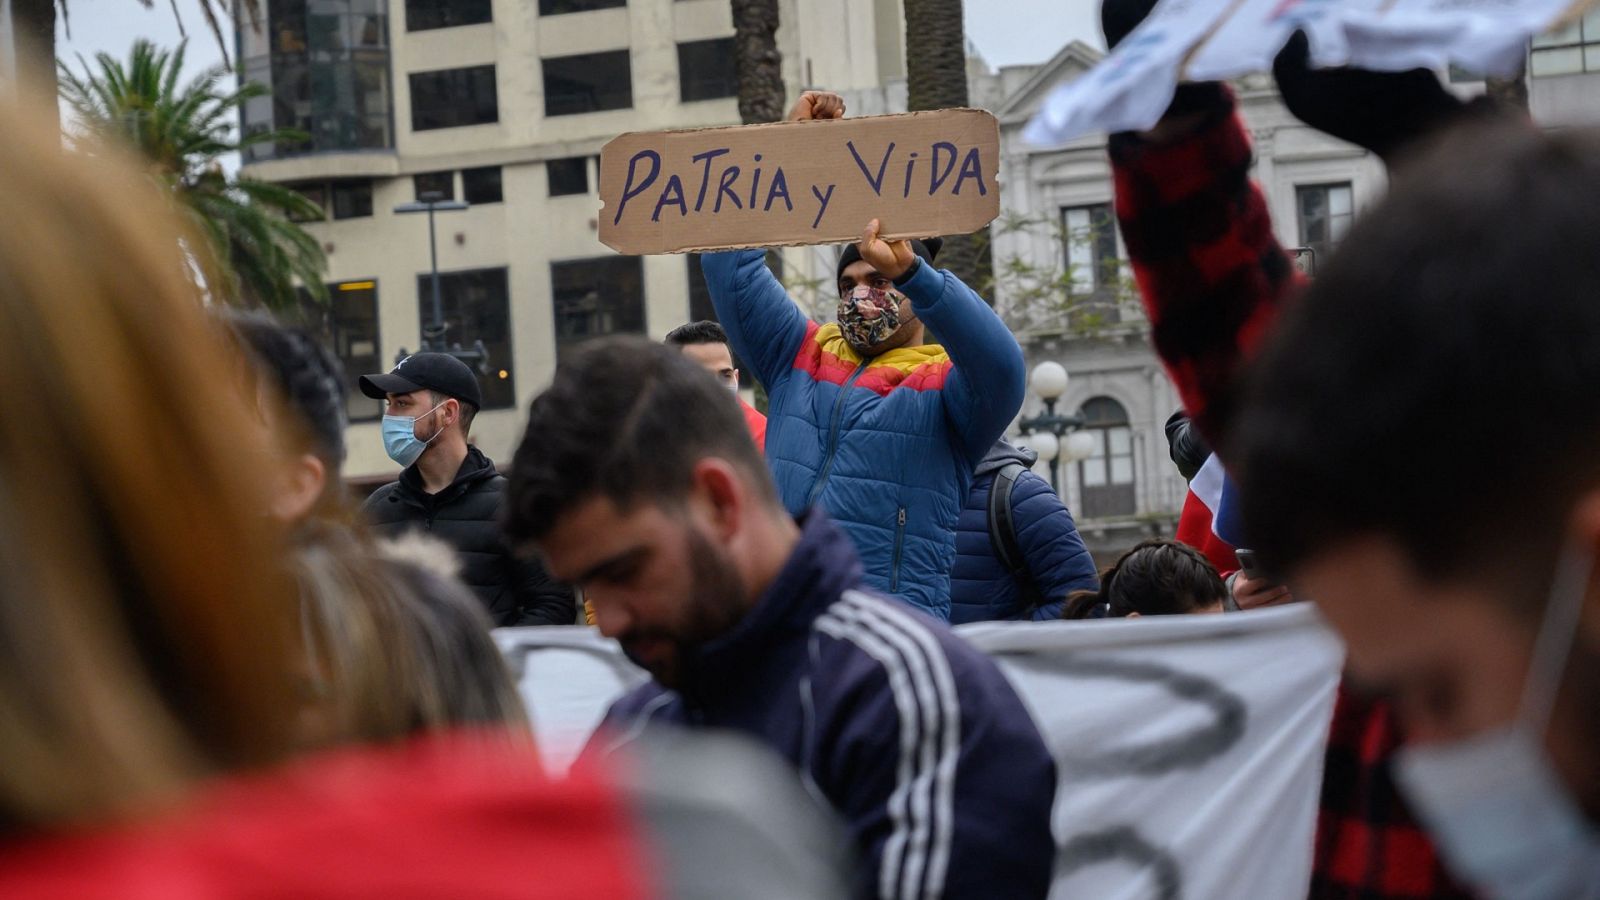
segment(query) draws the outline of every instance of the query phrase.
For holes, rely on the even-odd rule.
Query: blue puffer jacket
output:
[[[1077,530],[1071,514],[1049,483],[1030,471],[1022,471],[1012,487],[1011,502],[1017,543],[1032,579],[1047,603],[1033,610],[1013,576],[994,553],[988,521],[988,502],[997,471],[1013,461],[1030,467],[1038,455],[1030,449],[1019,448],[1001,440],[977,467],[972,487],[956,528],[956,558],[951,573],[952,624],[1005,619],[1031,619],[1036,621],[1059,618],[1066,595],[1073,590],[1098,588],[1096,567]]]
[[[897,286],[911,301],[917,316],[946,344],[901,348],[864,361],[844,340],[836,323],[820,326],[805,317],[766,266],[762,250],[707,253],[701,258],[710,296],[736,355],[756,372],[769,396],[766,452],[782,502],[793,515],[819,504],[851,538],[865,567],[864,584],[946,619],[950,616],[949,574],[954,555],[954,530],[974,469],[1020,408],[1024,387],[1023,358],[1014,338],[992,309],[954,276],[918,261]]]

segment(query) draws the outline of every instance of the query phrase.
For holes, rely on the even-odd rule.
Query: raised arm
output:
[[[880,224],[876,219],[869,224],[858,247],[862,256],[879,272],[893,277],[896,287],[910,299],[916,315],[939,340],[954,364],[941,394],[948,418],[954,425],[967,456],[974,463],[983,458],[1020,409],[1025,388],[1024,361],[1017,341],[996,313],[978,295],[948,271],[934,269],[917,258],[906,241],[885,241],[879,236]]]
[[[1156,130],[1145,135],[1113,134],[1108,144],[1114,175],[1118,219],[1152,331],[1155,347],[1178,389],[1187,412],[1214,447],[1225,430],[1238,372],[1298,283],[1298,276],[1273,234],[1264,196],[1248,177],[1252,149],[1235,111],[1232,93],[1220,85],[1207,85],[1184,109],[1171,111]]]
[[[709,292],[720,323],[728,336],[731,347],[769,391],[789,368],[807,331],[807,320],[765,263],[765,252],[760,250],[739,250],[704,254],[701,261]]]
[[[749,366],[765,388],[769,390],[787,372],[806,333],[809,323],[765,264],[765,253],[757,249],[704,254],[701,261],[709,292],[719,320],[736,355]],[[846,104],[839,94],[823,91],[804,91],[785,117],[790,121],[832,120],[843,116]]]

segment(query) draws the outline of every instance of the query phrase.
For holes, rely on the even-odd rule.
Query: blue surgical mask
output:
[[[420,417],[385,415],[382,421],[382,434],[387,455],[393,460],[404,467],[408,467],[414,463],[443,429],[436,430],[434,436],[425,441],[417,439],[415,435],[416,420]],[[442,402],[422,415],[427,416],[442,406]]]
[[[1600,840],[1549,761],[1542,742],[1576,630],[1594,561],[1592,550],[1572,548],[1563,554],[1546,608],[1516,720],[1503,728],[1459,740],[1405,747],[1396,754],[1395,773],[1399,786],[1433,837],[1450,869],[1493,900],[1576,900],[1600,897]]]

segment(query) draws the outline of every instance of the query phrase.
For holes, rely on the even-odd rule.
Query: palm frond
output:
[[[279,185],[225,175],[220,158],[260,142],[301,139],[300,133],[285,128],[240,137],[236,124],[241,106],[268,90],[250,82],[230,91],[222,84],[230,69],[215,66],[180,84],[187,43],[169,51],[138,39],[125,60],[99,53],[92,64],[79,57],[79,70],[60,64],[61,95],[79,120],[84,135],[126,143],[150,161],[150,174],[168,188],[174,201],[192,218],[201,246],[182,249],[196,260],[212,293],[226,301],[279,307],[298,304],[301,284],[319,301],[327,297],[322,281],[327,262],[319,242],[292,219],[321,217],[321,208],[301,194]]]

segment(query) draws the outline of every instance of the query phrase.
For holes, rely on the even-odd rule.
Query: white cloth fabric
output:
[[[616,642],[602,637],[596,629],[585,626],[545,626],[496,629],[493,633],[526,706],[541,758],[548,774],[563,775],[569,769],[613,702],[649,676],[625,657]]]
[[[1235,614],[1048,623],[998,622],[961,626],[956,632],[996,659],[1030,710],[1057,763],[1059,780],[1053,824],[1059,854],[1052,898],[1302,897],[1309,882],[1322,763],[1344,649],[1308,603],[1283,608]],[[526,702],[544,761],[553,775],[565,772],[612,702],[646,676],[592,628],[501,628],[495,633]]]
[[[1296,897],[1308,890],[1326,736],[1343,659],[1343,647],[1308,603],[1288,607],[1246,613],[1058,623],[981,623],[957,631],[996,659],[1026,701],[1057,762],[1059,778],[1053,824],[1059,852],[1052,898]]]
[[[1091,71],[1051,92],[1024,132],[1025,141],[1038,145],[1061,144],[1093,131],[1145,130],[1156,124],[1180,81],[1221,80],[1269,70],[1273,59],[1295,29],[1307,31],[1313,66],[1351,65],[1386,72],[1423,67],[1441,69],[1451,63],[1481,74],[1508,74],[1520,67],[1528,41],[1593,4],[1593,0],[1161,0],[1148,17]]]

